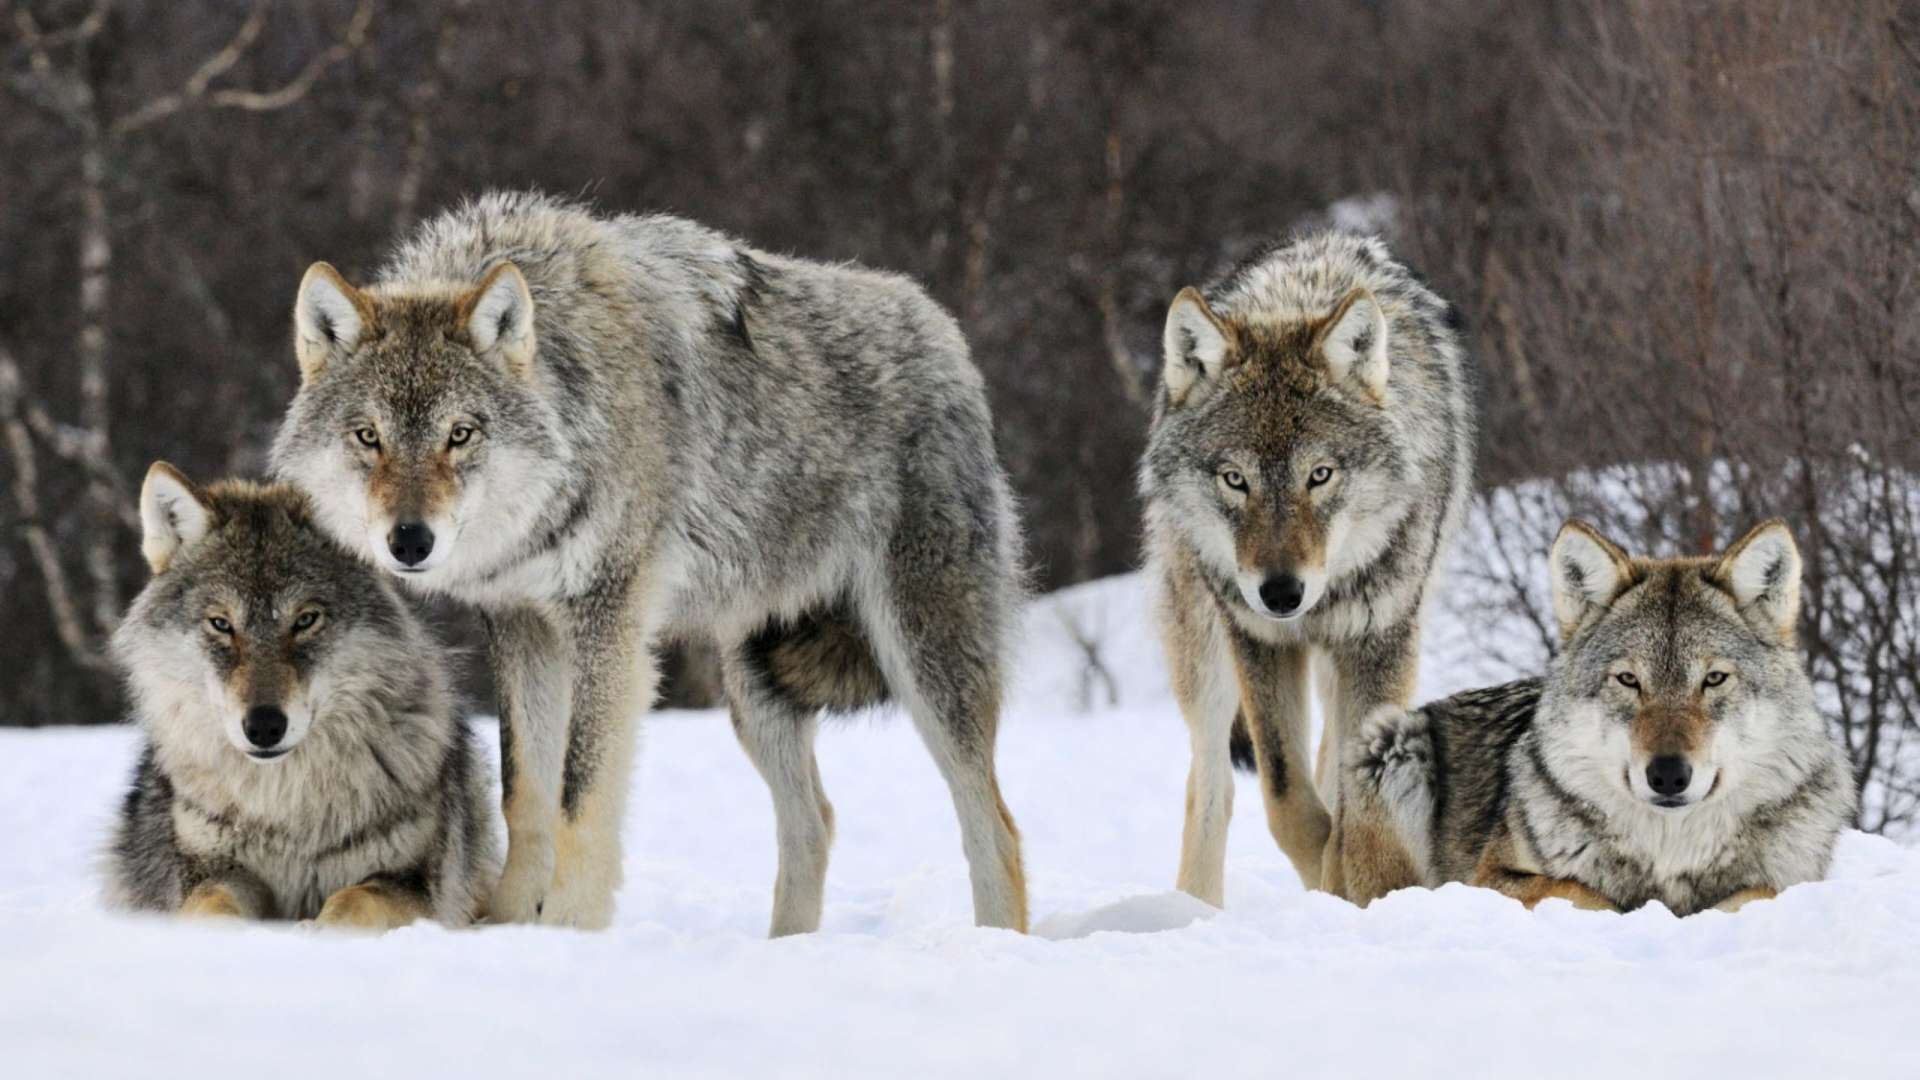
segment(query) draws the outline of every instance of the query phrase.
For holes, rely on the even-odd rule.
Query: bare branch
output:
[[[113,121],[108,130],[114,137],[131,133],[192,106],[204,103],[208,108],[227,108],[253,112],[268,112],[286,108],[301,100],[329,69],[347,59],[364,44],[374,11],[374,0],[361,0],[341,37],[329,47],[315,54],[291,80],[276,89],[258,91],[235,89],[209,91],[210,83],[233,68],[258,38],[263,29],[270,0],[258,0],[230,42],[203,62],[178,92],[156,98],[135,111]]]
[[[19,369],[10,351],[0,345],[0,426],[13,463],[12,491],[24,538],[45,586],[47,602],[59,640],[76,662],[89,669],[104,670],[109,667],[106,657],[87,630],[74,599],[73,589],[43,516],[39,497],[37,465],[32,438],[21,412],[22,384]]]

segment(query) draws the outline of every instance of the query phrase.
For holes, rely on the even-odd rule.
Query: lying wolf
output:
[[[1565,646],[1545,677],[1461,694],[1410,712],[1384,708],[1369,718],[1362,734],[1368,748],[1349,778],[1351,795],[1394,823],[1414,871],[1406,886],[1463,881],[1500,890],[1530,905],[1557,896],[1583,907],[1629,910],[1657,900],[1681,916],[1714,907],[1728,910],[1825,875],[1838,834],[1855,815],[1857,787],[1819,712],[1796,642],[1801,562],[1791,534],[1779,521],[1760,525],[1718,558],[1633,559],[1582,522],[1564,526],[1552,550],[1553,601]]]
[[[1025,929],[1026,904],[1018,834],[996,784],[994,752],[1010,633],[1021,586],[1017,530],[1007,482],[996,460],[984,384],[954,320],[914,284],[898,276],[768,254],[683,219],[604,215],[535,194],[495,194],[426,223],[368,288],[355,288],[325,263],[310,269],[297,295],[295,345],[303,381],[273,448],[277,472],[311,492],[326,529],[409,587],[478,604],[488,628],[501,709],[508,859],[490,911],[497,919],[604,927],[621,877],[620,834],[637,720],[655,694],[654,647],[680,637],[716,643],[737,736],[772,790],[779,854],[771,928],[775,935],[817,929],[834,822],[812,748],[818,713],[900,699],[932,753],[956,806],[979,924]]]
[[[108,855],[108,900],[126,909],[268,919],[313,919],[323,924],[387,930],[425,916],[458,926],[474,920],[499,870],[488,773],[453,708],[443,655],[384,578],[336,545],[313,524],[307,499],[290,488],[229,481],[199,489],[163,462],[146,477],[140,499],[144,553],[154,573],[113,638],[114,653],[126,675],[147,740]]]

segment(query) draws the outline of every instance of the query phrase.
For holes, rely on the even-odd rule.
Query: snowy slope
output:
[[[1394,895],[1365,912],[1302,889],[1265,833],[1256,791],[1241,785],[1224,914],[1172,893],[1187,750],[1135,579],[1116,579],[1063,593],[1035,607],[1000,755],[1004,791],[1026,837],[1036,936],[972,929],[958,835],[943,788],[907,724],[884,713],[826,730],[819,750],[839,826],[821,935],[763,941],[774,858],[770,801],[718,713],[667,713],[648,721],[629,835],[626,886],[615,928],[597,936],[515,927],[456,933],[425,925],[371,940],[107,916],[93,901],[93,856],[132,758],[134,738],[126,729],[0,732],[0,1076],[390,1075],[913,1076],[1454,1076],[1915,1075],[1920,1068],[1920,853],[1869,836],[1846,837],[1834,879],[1735,915],[1593,914],[1550,903],[1532,914],[1493,894],[1459,887]],[[1054,608],[1064,604],[1102,639],[1121,702],[1079,712],[1075,654]],[[1473,677],[1456,663],[1430,662],[1422,693],[1445,693]],[[1431,655],[1451,658],[1463,631],[1441,624],[1429,635]]]

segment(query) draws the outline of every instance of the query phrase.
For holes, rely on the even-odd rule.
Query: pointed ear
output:
[[[524,277],[512,262],[498,264],[460,303],[460,315],[476,354],[497,356],[514,375],[525,378],[532,375],[535,346],[532,298]]]
[[[1802,560],[1787,524],[1777,519],[1760,524],[1729,548],[1716,568],[1714,576],[1724,584],[1751,623],[1775,632],[1788,643],[1795,639],[1799,612]]]
[[[323,261],[312,265],[302,279],[295,307],[295,345],[303,382],[310,382],[322,372],[330,359],[351,351],[373,318],[373,302],[370,296],[349,284],[331,265]]]
[[[1195,387],[1216,377],[1235,361],[1236,334],[1232,326],[1215,315],[1199,291],[1187,286],[1176,296],[1169,310],[1163,334],[1164,380],[1171,404],[1179,406]]]
[[[1389,371],[1388,356],[1388,328],[1382,308],[1372,293],[1364,288],[1355,288],[1343,298],[1322,326],[1318,343],[1332,381],[1338,382],[1353,378],[1376,400],[1384,400]]]
[[[178,551],[202,538],[211,524],[211,512],[202,494],[173,466],[161,460],[151,466],[143,484],[140,497],[140,512],[143,528],[142,552],[154,574],[164,573]]]
[[[1550,554],[1553,608],[1565,642],[1569,640],[1595,609],[1603,609],[1632,574],[1631,558],[1620,548],[1583,521],[1569,520],[1559,531]]]

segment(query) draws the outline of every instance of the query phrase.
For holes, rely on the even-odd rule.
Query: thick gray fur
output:
[[[533,193],[481,197],[421,226],[349,308],[323,293],[303,311],[343,311],[353,334],[335,334],[338,320],[301,316],[306,377],[273,449],[277,471],[311,491],[330,530],[375,563],[400,572],[380,537],[401,516],[423,516],[452,546],[404,582],[479,605],[489,626],[501,707],[511,851],[493,910],[498,918],[599,926],[611,917],[635,719],[655,693],[654,648],[673,639],[710,639],[721,649],[735,729],[773,791],[781,853],[772,929],[778,934],[816,927],[833,822],[812,755],[816,713],[897,698],[905,703],[953,792],[982,924],[1025,926],[1017,832],[999,797],[992,761],[1005,665],[1021,584],[1019,538],[1008,484],[996,460],[984,386],[954,319],[907,278],[769,254],[691,222],[664,216],[609,215]],[[521,332],[509,297],[498,327],[470,322],[461,303],[508,262],[524,277],[531,303],[531,357],[486,344]],[[446,446],[450,423],[477,424],[475,442],[456,453]],[[362,424],[377,428],[382,446],[370,454],[351,434]]]
[[[343,922],[376,928],[399,924],[387,911],[428,915],[450,926],[475,919],[499,871],[490,776],[449,692],[446,656],[388,582],[314,526],[305,497],[286,487],[227,482],[191,492],[204,514],[204,535],[187,538],[134,601],[112,644],[131,691],[145,743],[106,858],[107,899],[124,909],[175,913],[199,886],[220,887],[237,901],[239,916],[313,920],[334,893],[369,883],[384,892],[382,922],[344,911]],[[246,708],[259,705],[283,707],[295,720],[282,757],[251,761],[238,726]],[[312,629],[291,631],[301,612],[323,612]],[[231,635],[210,627],[210,611],[231,620]]]

